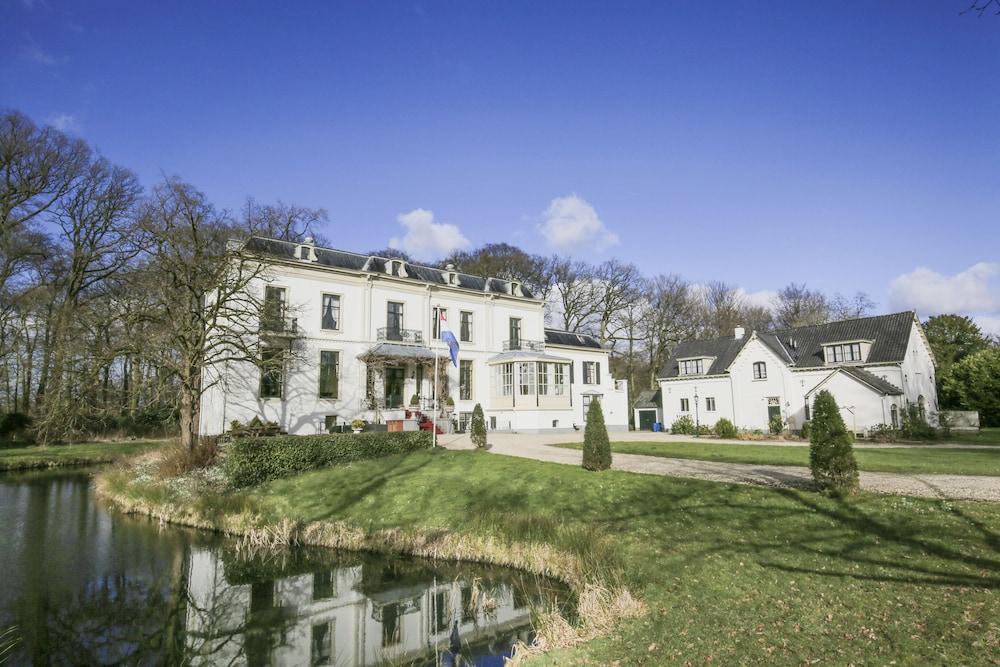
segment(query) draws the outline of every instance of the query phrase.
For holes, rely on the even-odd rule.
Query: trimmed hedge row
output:
[[[356,434],[325,434],[309,436],[282,436],[263,438],[242,438],[234,440],[226,446],[224,469],[229,482],[236,487],[256,485],[275,479],[314,469],[430,448],[433,441],[430,432],[367,432]]]

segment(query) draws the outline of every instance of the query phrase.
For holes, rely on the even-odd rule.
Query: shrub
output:
[[[820,488],[840,493],[850,493],[858,487],[858,472],[850,435],[847,430],[835,399],[829,391],[823,390],[818,393],[814,401],[810,445],[810,466],[814,480]]]
[[[219,450],[218,445],[219,437],[202,436],[194,448],[181,447],[178,443],[165,448],[158,466],[159,477],[166,478],[177,477],[193,470],[207,468],[216,462]]]
[[[780,434],[784,429],[784,424],[782,418],[778,415],[774,415],[769,421],[769,429],[772,434]]]
[[[801,438],[806,439],[806,440],[810,439],[811,423],[810,421],[805,421],[803,424],[799,434]]]
[[[416,393],[414,393],[411,397],[410,401],[410,405],[413,406],[418,406],[420,401],[420,396]]]
[[[371,459],[430,448],[432,441],[430,432],[368,432],[357,434],[326,434],[307,436],[278,436],[270,438],[246,438],[236,439],[228,445],[224,462],[224,470],[231,484],[238,487],[248,486],[314,469],[355,461]]]
[[[482,449],[486,447],[487,439],[486,423],[484,413],[481,406],[478,402],[474,408],[472,415],[470,428],[471,432],[471,438],[472,442],[477,448]]]
[[[754,429],[750,430],[744,429],[738,433],[737,438],[742,441],[761,441],[767,439],[767,435],[760,429]]]
[[[671,426],[671,433],[676,434],[692,435],[695,434],[695,425],[692,419],[689,415],[683,415],[674,421]]]
[[[733,423],[726,418],[720,418],[716,423],[714,427],[714,434],[721,438],[735,438],[739,435],[737,429]]]
[[[702,424],[696,427],[696,433],[699,435],[712,435],[712,428],[704,424]]]
[[[919,408],[916,404],[912,404],[902,411],[902,422],[900,433],[904,439],[923,440],[933,440],[937,438],[937,433],[935,429],[928,424],[925,418],[920,412]]]
[[[596,471],[609,469],[611,465],[611,454],[610,443],[600,403],[597,399],[593,399],[588,410],[584,436],[583,453],[583,468]]]
[[[869,429],[869,439],[875,442],[886,443],[896,442],[898,438],[898,431],[888,424],[879,424]]]
[[[0,441],[23,441],[28,439],[28,430],[31,425],[31,418],[26,414],[18,412],[12,412],[8,413],[0,414]]]

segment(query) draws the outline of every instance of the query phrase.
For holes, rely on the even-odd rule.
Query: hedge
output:
[[[430,432],[416,432],[368,432],[356,434],[337,433],[308,436],[281,436],[265,438],[242,438],[234,440],[226,447],[224,470],[231,485],[238,487],[249,486],[314,469],[430,448],[433,441]]]

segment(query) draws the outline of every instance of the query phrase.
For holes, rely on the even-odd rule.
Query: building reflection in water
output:
[[[325,563],[321,570],[312,559],[270,567],[263,559],[237,560],[226,550],[193,548],[189,557],[186,625],[187,653],[195,664],[308,665],[356,666],[381,664],[502,665],[516,641],[531,641],[531,607],[551,603],[544,582],[504,571],[496,572],[473,566],[442,565],[397,558],[359,557],[355,560]]]

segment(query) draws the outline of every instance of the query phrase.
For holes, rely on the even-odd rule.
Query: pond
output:
[[[0,583],[0,664],[60,664],[363,665],[501,665],[516,641],[530,641],[532,612],[556,604],[565,607],[570,594],[556,583],[516,571],[472,565],[311,549],[258,550],[215,535],[167,526],[113,512],[94,498],[91,473],[78,470],[0,475]]]

